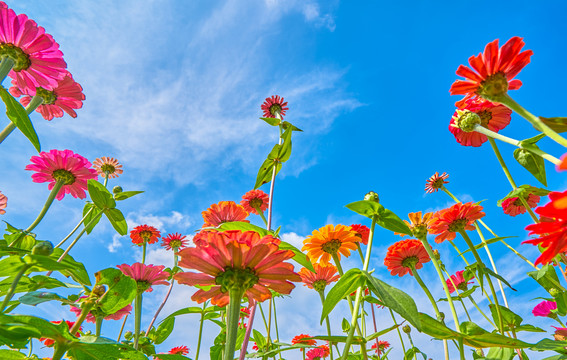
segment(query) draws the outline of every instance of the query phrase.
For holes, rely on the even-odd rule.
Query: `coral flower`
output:
[[[156,285],[170,285],[166,280],[169,276],[169,273],[162,270],[166,267],[162,265],[157,266],[153,265],[147,265],[140,263],[135,263],[131,265],[126,264],[118,265],[117,266],[122,272],[124,274],[136,280],[138,287],[138,293],[147,292],[152,292],[153,290],[151,286]]]
[[[33,182],[49,182],[48,189],[52,190],[57,181],[63,181],[63,185],[56,197],[59,201],[67,194],[71,194],[73,197],[82,199],[86,197],[85,191],[88,180],[98,178],[96,170],[91,168],[91,163],[85,158],[78,154],[73,153],[71,150],[52,150],[48,153],[43,151],[37,156],[32,156],[30,160],[33,163],[26,166],[25,170],[36,171],[32,176]]]
[[[441,175],[437,172],[427,180],[426,183],[425,189],[426,193],[431,193],[436,192],[441,188],[442,188],[444,184],[449,183],[449,182],[445,180],[450,176],[445,172]]]
[[[279,113],[281,117],[285,116],[286,111],[290,109],[287,106],[288,102],[284,102],[284,98],[277,95],[274,95],[269,98],[266,98],[264,102],[261,106],[263,112],[264,117],[275,118],[277,113]]]
[[[187,247],[189,240],[184,236],[178,233],[173,233],[175,234],[168,234],[168,236],[164,238],[162,238],[162,242],[161,246],[166,248],[164,249],[168,250],[172,250],[176,251],[183,248]]]
[[[146,225],[139,225],[130,231],[130,236],[133,244],[141,246],[145,243],[151,244],[157,242],[161,235],[159,231],[154,227]]]
[[[540,235],[535,239],[529,240],[522,242],[535,245],[539,245],[546,248],[534,264],[546,264],[552,261],[559,254],[567,251],[567,191],[563,192],[551,192],[548,196],[551,201],[545,205],[534,209],[542,218],[540,223],[528,225],[525,229],[530,231],[529,235]]]
[[[0,191],[0,215],[4,214],[7,212],[4,210],[7,206],[7,202],[8,198],[3,194]]]
[[[317,360],[325,358],[329,356],[330,352],[330,351],[329,347],[325,345],[322,345],[314,349],[309,350],[306,355],[306,359],[309,360]]]
[[[216,231],[207,231],[203,230],[196,234],[195,234],[192,240],[195,245],[200,246],[207,246],[209,242],[209,237]]]
[[[44,119],[50,121],[55,117],[62,118],[65,112],[72,117],[76,119],[77,115],[74,109],[80,109],[83,105],[83,100],[85,100],[85,96],[82,91],[84,90],[79,83],[75,82],[71,74],[67,72],[66,76],[61,80],[59,80],[55,88],[51,91],[42,88],[32,89],[28,87],[20,89],[16,86],[10,88],[10,92],[13,96],[18,97],[26,95],[19,100],[23,106],[27,106],[31,102],[31,98],[35,95],[42,97],[43,101],[41,105],[36,108],[36,111],[40,113]],[[11,82],[15,85],[15,81]]]
[[[471,282],[467,282],[463,275],[464,271],[462,269],[461,271],[457,271],[455,275],[450,275],[450,279],[446,279],[446,282],[450,293],[453,293],[455,290],[455,286],[457,287],[456,288],[462,291],[466,291],[468,289],[466,285],[473,283],[471,280]]]
[[[120,320],[126,315],[130,314],[132,310],[132,305],[129,304],[123,308],[119,310],[113,314],[108,315],[104,317],[104,320]],[[96,323],[96,316],[91,312],[90,311],[88,315],[87,313],[86,321],[92,323]],[[71,305],[70,310],[71,311],[76,314],[78,318],[83,310],[79,308]]]
[[[408,226],[412,232],[413,236],[420,238],[424,238],[428,234],[429,230],[429,223],[434,213],[426,213],[422,215],[421,211],[413,213],[409,213],[408,215],[410,222],[403,220]],[[398,235],[404,236],[407,234],[399,233],[394,233]]]
[[[179,283],[190,285],[213,286],[208,290],[199,289],[190,299],[202,303],[209,298],[214,305],[223,306],[229,304],[229,290],[244,292],[244,298],[253,299],[261,302],[272,297],[271,290],[281,294],[289,294],[295,286],[291,281],[301,281],[300,276],[294,272],[293,264],[283,262],[293,257],[294,253],[290,250],[279,250],[279,241],[270,236],[261,237],[257,232],[233,230],[222,232],[213,232],[209,234],[208,244],[204,246],[198,245],[194,248],[185,248],[179,252],[180,259],[179,266],[199,271],[198,273],[190,272],[177,273],[174,277]]]
[[[390,347],[390,345],[388,341],[378,341],[378,344],[374,343],[371,348],[375,350],[378,355],[382,355],[380,354],[386,350],[386,349]]]
[[[557,309],[557,305],[556,302],[552,301],[543,301],[536,305],[532,311],[533,316],[546,317],[553,317],[557,316],[551,311]]]
[[[440,243],[446,240],[453,240],[456,236],[456,232],[467,230],[473,230],[476,228],[472,224],[477,220],[481,218],[486,214],[482,211],[483,207],[470,202],[466,203],[458,203],[447,209],[440,210],[434,214],[430,222],[430,234],[440,234],[435,238],[435,242]]]
[[[402,240],[395,243],[389,247],[385,258],[384,263],[392,275],[403,276],[409,272],[413,277],[412,268],[419,269],[423,267],[423,263],[429,262],[431,260],[421,241],[414,239],[405,239],[407,240]]]
[[[232,201],[222,201],[217,204],[212,204],[210,208],[202,212],[202,215],[205,222],[203,227],[216,227],[226,222],[240,221],[243,222],[250,222],[246,220],[248,213],[243,206],[239,205]]]
[[[356,232],[358,237],[360,238],[360,242],[362,242],[362,244],[366,245],[368,244],[370,229],[366,226],[359,224],[354,224],[350,226],[350,227],[352,231]]]
[[[313,231],[312,235],[303,241],[304,245],[301,251],[307,251],[307,255],[312,262],[320,261],[323,266],[328,264],[333,255],[337,255],[340,261],[341,254],[346,257],[350,256],[350,250],[357,250],[357,243],[361,240],[354,231],[350,230],[350,227],[343,225],[335,226],[330,224]]]
[[[266,193],[261,190],[252,190],[243,195],[243,199],[240,203],[248,213],[252,213],[258,215],[259,215],[257,209],[260,209],[263,213],[268,207],[269,197]]]
[[[514,197],[506,199],[502,202],[502,206],[504,213],[515,217],[519,214],[523,214],[526,212],[526,208],[518,197]],[[529,194],[528,199],[527,197],[526,202],[530,208],[536,207],[540,200],[539,196],[533,194]]]
[[[567,153],[561,156],[561,162],[556,166],[556,170],[559,172],[562,171],[566,171],[567,169]]]
[[[40,341],[44,343],[45,346],[50,346],[54,344],[55,343],[54,339],[48,338],[40,338]],[[69,330],[75,325],[75,322],[69,321],[65,321]],[[79,331],[82,331],[82,325],[76,334],[74,334],[75,337],[79,337],[80,336],[80,332]],[[51,321],[51,323],[56,324],[60,324],[63,322],[61,321]]]
[[[456,139],[461,145],[468,146],[478,147],[488,140],[488,136],[475,131],[464,131],[459,126],[461,119],[467,118],[468,113],[474,113],[478,115],[477,119],[480,121],[479,125],[492,131],[497,132],[505,128],[510,123],[512,111],[503,105],[497,104],[491,102],[480,98],[473,98],[466,100],[460,109],[456,110],[450,122],[449,129]]]
[[[170,350],[169,350],[168,354],[174,354],[187,355],[189,352],[189,348],[186,346],[178,346],[180,347],[175,347]]]
[[[29,18],[24,14],[16,15],[12,9],[7,8],[5,4],[1,2],[0,7],[0,57],[10,58],[15,64],[9,74],[19,89],[28,88],[34,95],[36,88],[40,87],[48,89],[52,89],[57,86],[58,80],[62,80],[66,73],[66,64],[58,45],[49,34],[45,33],[45,29]]]
[[[95,168],[100,176],[104,178],[108,175],[109,179],[113,178],[117,178],[119,175],[123,173],[122,166],[115,158],[110,157],[103,157],[95,159],[93,163],[94,168]]]
[[[324,291],[325,287],[333,282],[337,281],[340,277],[337,273],[337,268],[331,264],[325,265],[317,264],[317,263],[313,265],[315,273],[306,268],[302,268],[299,272],[299,274],[304,285],[319,292]]]
[[[312,339],[308,339],[312,337],[310,335],[302,334],[301,334],[294,337],[291,342],[293,345],[298,344],[303,344],[312,346],[316,345],[316,340]]]
[[[498,39],[488,44],[485,48],[485,52],[469,58],[469,63],[472,69],[466,66],[460,65],[456,74],[465,78],[467,80],[456,80],[452,85],[450,89],[451,95],[466,95],[467,98],[477,95],[487,98],[503,95],[509,90],[515,90],[520,88],[522,84],[520,80],[512,79],[530,62],[530,58],[533,53],[531,50],[521,51],[524,43],[521,37],[513,37],[500,48]]]

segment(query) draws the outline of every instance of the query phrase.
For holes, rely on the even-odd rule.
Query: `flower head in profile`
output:
[[[460,271],[457,271],[455,275],[450,275],[450,279],[446,279],[446,283],[448,287],[450,293],[453,293],[455,291],[455,287],[460,290],[465,292],[468,288],[468,284],[472,284],[474,282],[467,282],[467,279],[465,279],[463,270]]]
[[[350,227],[343,225],[335,225],[330,224],[313,231],[312,235],[303,241],[304,245],[301,250],[307,251],[307,255],[312,262],[320,261],[323,266],[328,264],[333,255],[337,255],[340,261],[341,254],[346,257],[350,256],[350,250],[357,250],[357,244],[361,239],[358,237],[356,232],[352,231]]]
[[[410,221],[403,220],[408,226],[412,232],[413,236],[419,239],[424,237],[428,234],[429,230],[429,223],[433,213],[426,213],[422,215],[421,211],[413,213],[409,213],[408,216]],[[394,233],[403,236],[407,234],[399,233]]]
[[[186,236],[182,235],[178,233],[171,233],[173,234],[168,234],[167,237],[162,238],[162,242],[161,246],[166,248],[164,249],[168,250],[172,250],[176,251],[184,248],[187,247],[189,241]]]
[[[252,213],[257,215],[259,214],[258,209],[263,213],[268,207],[269,197],[266,193],[261,190],[252,190],[244,194],[242,198],[243,199],[240,203],[248,213]]]
[[[563,341],[567,339],[567,328],[563,328],[552,326],[553,327],[556,329],[554,335],[554,339],[557,341]]]
[[[40,338],[40,341],[43,342],[45,346],[52,346],[55,342],[55,340],[51,338]],[[75,322],[65,320],[64,322],[67,326],[67,331],[69,331],[75,324]],[[80,331],[82,331],[82,325],[77,333],[74,334],[75,337],[79,337],[81,335]],[[51,323],[56,324],[58,324],[57,325],[62,323],[62,321],[51,321]]]
[[[100,176],[104,178],[108,176],[109,179],[113,178],[117,178],[119,175],[123,173],[122,165],[119,163],[117,159],[110,157],[104,157],[94,159],[93,166]]]
[[[325,287],[333,282],[337,281],[340,277],[337,273],[337,268],[331,264],[325,265],[319,264],[317,263],[313,265],[315,273],[306,268],[302,268],[299,272],[299,274],[304,285],[319,292],[324,291]]]
[[[4,210],[7,206],[7,200],[8,200],[7,196],[6,196],[0,192],[0,215],[2,215],[6,213],[6,211]]]
[[[445,172],[441,175],[437,172],[427,180],[426,183],[425,189],[426,193],[431,193],[436,192],[441,188],[445,185],[443,184],[449,183],[449,182],[445,180],[450,176]]]
[[[177,346],[179,347],[175,347],[169,350],[168,354],[174,354],[187,355],[189,352],[189,348],[186,346]]]
[[[488,140],[487,136],[478,132],[474,131],[474,125],[477,124],[494,132],[504,129],[510,123],[512,111],[503,105],[494,103],[480,98],[472,98],[464,101],[461,107],[456,110],[449,124],[449,129],[459,143],[464,146],[469,146],[478,147]]]
[[[120,309],[114,313],[105,316],[103,320],[120,320],[125,316],[131,313],[133,307],[129,304],[124,307],[125,308]],[[92,323],[96,323],[96,317],[92,311],[87,314],[86,321]],[[70,310],[71,312],[75,313],[76,316],[79,317],[83,309],[71,305]]]
[[[369,236],[370,230],[367,226],[359,224],[354,224],[350,226],[350,227],[352,231],[356,232],[357,236],[360,238],[360,242],[365,245],[367,245],[369,240]]]
[[[306,355],[306,359],[309,360],[318,360],[323,359],[329,356],[330,352],[330,348],[326,345],[322,345],[314,349],[309,350]]]
[[[520,198],[516,197],[511,197],[513,198],[508,198],[502,202],[502,206],[504,213],[514,217],[520,214],[524,214],[527,210]],[[540,197],[533,194],[529,194],[527,198],[524,199],[530,208],[535,208],[540,201]]]
[[[567,251],[567,191],[564,192],[551,192],[548,196],[551,201],[545,205],[535,209],[535,212],[541,216],[541,222],[529,225],[525,229],[530,231],[528,235],[536,235],[540,237],[522,242],[535,245],[539,245],[545,249],[534,264],[546,264],[551,262],[559,254]]]
[[[390,347],[390,343],[387,341],[381,341],[381,340],[376,343],[373,344],[371,348],[376,350],[374,351],[380,356],[384,351]]]
[[[407,240],[402,240],[395,243],[389,247],[385,258],[384,263],[393,276],[397,275],[401,277],[408,273],[413,276],[413,269],[419,269],[423,267],[423,263],[429,262],[431,260],[421,241],[414,239],[405,239]]]
[[[264,102],[261,106],[263,113],[264,117],[271,118],[275,118],[277,113],[279,113],[282,119],[285,115],[286,111],[290,109],[287,106],[288,102],[284,102],[284,98],[277,95],[273,95],[272,97],[266,98]]]
[[[161,235],[159,231],[155,227],[147,225],[139,225],[130,231],[130,236],[132,243],[141,246],[145,243],[150,244],[156,243],[159,239]]]
[[[438,211],[434,213],[429,225],[430,225],[430,234],[438,234],[435,239],[435,242],[440,243],[446,240],[454,240],[457,232],[468,230],[474,230],[475,228],[472,224],[477,220],[484,216],[483,207],[470,202],[467,203],[457,203],[449,208]]]
[[[30,160],[32,164],[26,165],[25,170],[34,171],[32,178],[33,182],[41,183],[42,182],[49,182],[48,189],[52,190],[56,183],[60,180],[63,184],[56,197],[60,201],[66,194],[70,194],[76,198],[84,199],[86,196],[85,192],[88,180],[98,178],[96,170],[91,168],[91,163],[85,158],[78,154],[73,153],[71,150],[52,150],[49,152],[42,152],[37,156],[32,156]]]
[[[546,317],[554,317],[556,316],[554,312],[552,311],[557,309],[557,305],[556,302],[552,301],[543,301],[536,305],[532,311],[533,316]]]
[[[208,291],[200,289],[190,298],[200,304],[210,298],[213,305],[222,306],[229,304],[229,291],[244,292],[243,297],[261,302],[272,297],[271,290],[281,294],[289,294],[295,286],[291,281],[301,281],[300,276],[294,272],[293,264],[284,261],[291,259],[294,255],[293,251],[279,249],[280,241],[270,236],[261,237],[257,232],[233,230],[229,231],[208,233],[208,244],[183,249],[179,253],[180,259],[178,266],[199,271],[178,273],[173,277],[181,284],[191,285],[212,286]]]
[[[249,222],[246,218],[248,217],[248,213],[243,206],[239,205],[232,201],[222,201],[217,204],[212,204],[207,210],[202,212],[202,215],[205,223],[204,223],[203,227],[216,227],[226,222],[240,221],[243,222]]]
[[[122,272],[123,274],[132,278],[138,283],[138,293],[147,292],[153,292],[152,285],[168,285],[170,284],[166,281],[169,276],[169,273],[162,270],[166,267],[162,265],[157,266],[153,265],[147,265],[140,263],[135,263],[131,265],[126,264],[118,265],[117,266]]]
[[[312,346],[316,345],[316,340],[312,339],[311,338],[310,340],[311,336],[306,334],[301,334],[294,337],[291,342],[293,345],[298,344],[303,344]]]
[[[485,47],[485,51],[476,56],[471,56],[469,59],[470,68],[466,66],[460,65],[456,73],[466,79],[464,80],[456,80],[452,85],[450,89],[451,95],[464,95],[468,98],[478,96],[489,99],[501,96],[507,93],[507,90],[515,90],[521,88],[522,82],[513,78],[530,62],[530,57],[534,53],[530,50],[521,51],[524,45],[523,39],[519,37],[513,37],[500,48],[498,39],[490,43]]]

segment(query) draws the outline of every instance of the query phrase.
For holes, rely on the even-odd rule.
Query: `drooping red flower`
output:
[[[467,289],[467,285],[473,283],[471,280],[471,282],[467,282],[463,275],[464,271],[462,269],[461,271],[457,271],[455,275],[450,275],[450,279],[446,279],[446,282],[450,293],[453,293],[455,290],[455,286],[457,287],[456,288],[462,291],[466,291]]]
[[[238,289],[244,292],[244,298],[254,299],[260,302],[270,298],[272,294],[270,290],[283,294],[289,294],[295,286],[291,281],[300,281],[300,276],[294,272],[293,265],[284,261],[293,257],[294,253],[290,250],[279,250],[279,241],[271,236],[260,237],[258,233],[251,231],[243,232],[239,230],[221,232],[213,232],[209,234],[208,244],[183,249],[179,253],[180,259],[179,266],[200,271],[178,273],[173,277],[181,284],[192,285],[213,286],[208,290],[199,289],[190,299],[201,303],[210,298],[213,305],[224,306],[229,303],[229,289]]]
[[[452,85],[450,89],[451,95],[464,95],[468,98],[478,96],[489,98],[503,94],[510,90],[515,90],[520,88],[522,84],[520,80],[512,79],[530,62],[530,58],[533,53],[531,50],[520,51],[524,45],[523,39],[519,37],[513,37],[500,48],[498,39],[486,45],[484,53],[469,58],[469,63],[472,69],[464,65],[460,65],[456,74],[465,78],[467,80],[456,80]]]
[[[7,206],[7,202],[8,198],[3,194],[0,191],[0,215],[2,215],[6,213],[6,211],[4,210]]]
[[[175,347],[169,350],[168,354],[174,354],[187,355],[189,352],[189,348],[186,346],[177,346],[179,347]]]
[[[252,213],[258,215],[257,207],[263,212],[268,208],[269,198],[268,194],[267,194],[261,190],[252,190],[243,195],[243,199],[240,203],[248,213]]]
[[[41,183],[42,182],[49,182],[48,189],[52,190],[56,182],[62,180],[64,184],[56,197],[60,201],[66,194],[70,194],[76,198],[84,199],[86,196],[85,192],[88,180],[98,178],[96,170],[91,168],[91,163],[84,157],[69,150],[52,150],[49,152],[42,152],[37,156],[32,156],[30,160],[33,163],[26,166],[25,170],[36,171],[32,176],[33,182]]]
[[[118,265],[117,266],[122,272],[123,274],[132,278],[138,283],[138,292],[153,292],[152,285],[170,285],[166,280],[169,276],[169,273],[162,270],[166,267],[162,265],[157,266],[153,265],[147,265],[140,263],[135,263],[131,265],[126,264]]]
[[[366,226],[359,224],[354,224],[350,226],[351,230],[356,232],[357,236],[361,238],[361,243],[365,245],[367,245],[368,244],[370,229]]]
[[[537,235],[540,237],[522,242],[541,246],[545,249],[534,264],[546,264],[552,261],[559,254],[567,251],[567,191],[564,192],[551,192],[548,196],[551,201],[545,205],[535,209],[535,212],[541,216],[541,222],[529,225],[525,229],[530,231],[529,235]]]
[[[423,267],[423,263],[429,262],[431,260],[421,241],[414,239],[407,239],[396,242],[388,248],[388,250],[384,262],[390,272],[393,276],[397,275],[401,277],[408,273],[413,276],[412,268],[419,269]]]
[[[261,106],[261,110],[262,108],[264,117],[275,118],[277,113],[279,113],[282,119],[284,117],[286,112],[290,108],[286,107],[288,103],[284,102],[284,98],[277,95],[273,95],[270,97],[265,99],[264,103]]]
[[[383,352],[390,347],[390,343],[387,341],[378,341],[378,344],[374,343],[371,348],[376,350],[374,351],[380,356],[382,353]]]
[[[521,201],[518,197],[511,197],[513,198],[508,198],[502,202],[502,207],[505,214],[512,216],[516,216],[520,214],[524,214],[527,210]],[[530,208],[535,208],[540,201],[540,197],[533,194],[529,194],[528,198],[524,199]]]
[[[303,344],[312,346],[316,345],[316,340],[312,339],[308,339],[312,337],[311,336],[306,334],[301,334],[294,337],[291,342],[293,345],[298,344]]]
[[[40,341],[44,343],[45,346],[51,346],[55,343],[54,339],[48,338],[40,338]],[[64,320],[67,325],[69,331],[75,324],[75,322]],[[82,331],[82,325],[79,329],[80,330],[73,335],[76,337],[80,337],[80,331]],[[51,323],[56,324],[60,324],[63,322],[61,321],[51,321]]]
[[[202,212],[202,215],[205,222],[203,227],[216,227],[226,222],[240,221],[243,222],[249,222],[246,218],[248,217],[248,213],[243,206],[239,205],[232,201],[222,201],[217,204],[212,204],[207,210]]]
[[[173,249],[175,251],[180,250],[186,247],[187,247],[189,241],[185,236],[178,233],[171,233],[173,234],[168,234],[166,238],[162,238],[162,242],[161,246],[166,248],[164,249],[168,250],[172,250]]]
[[[425,189],[426,193],[431,193],[436,192],[445,184],[450,182],[446,181],[446,179],[450,176],[445,172],[441,175],[437,172],[427,180],[426,183]]]
[[[130,231],[130,236],[132,243],[141,246],[145,243],[149,244],[156,243],[159,239],[161,235],[159,231],[155,227],[147,225],[139,225]]]
[[[556,302],[552,301],[543,301],[536,305],[532,311],[533,316],[546,317],[550,317],[554,316],[553,312],[551,311],[557,309],[557,305]]]
[[[466,100],[459,109],[456,110],[450,122],[449,129],[456,139],[461,145],[468,146],[478,147],[488,140],[487,136],[478,132],[474,131],[467,132],[456,126],[459,123],[459,119],[464,116],[468,112],[476,113],[480,119],[480,125],[492,131],[497,132],[505,128],[510,123],[512,111],[503,105],[493,103],[489,101],[479,98],[472,98]]]
[[[325,265],[317,263],[313,265],[315,273],[306,268],[302,268],[299,272],[299,274],[304,285],[319,292],[324,291],[325,287],[333,282],[337,281],[340,277],[337,273],[337,268],[331,264]]]
[[[93,163],[94,168],[95,168],[100,176],[104,178],[108,172],[108,177],[109,179],[113,178],[117,178],[119,175],[123,173],[122,166],[115,158],[102,156],[104,157],[95,159]]]
[[[467,203],[457,203],[449,208],[438,211],[434,214],[429,224],[431,234],[438,234],[435,239],[435,242],[440,243],[446,240],[453,240],[456,236],[456,231],[473,230],[476,228],[471,225],[477,220],[484,216],[483,207],[470,202]]]

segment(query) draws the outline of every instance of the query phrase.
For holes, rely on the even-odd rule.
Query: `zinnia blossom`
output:
[[[131,265],[126,264],[118,265],[117,266],[122,272],[123,274],[132,278],[137,281],[139,293],[145,292],[153,292],[152,285],[170,285],[166,280],[169,276],[169,273],[162,270],[166,267],[162,265],[157,266],[153,265],[147,265],[140,263],[135,263]]]
[[[567,169],[567,153],[561,156],[561,160],[559,164],[557,166],[556,164],[556,169],[558,172],[562,171],[566,171]]]
[[[441,210],[435,213],[432,218],[429,225],[431,234],[440,234],[435,238],[435,242],[440,243],[446,240],[453,240],[456,236],[456,232],[467,230],[474,230],[475,228],[472,224],[477,220],[484,216],[483,207],[470,202],[466,203],[458,203],[446,209]]]
[[[177,346],[179,347],[175,347],[169,350],[168,354],[174,354],[187,355],[189,352],[189,348],[186,346]]]
[[[567,251],[567,191],[563,192],[551,192],[548,196],[551,201],[544,206],[541,206],[535,209],[535,212],[541,216],[541,222],[529,225],[525,229],[530,231],[529,235],[538,235],[539,237],[535,239],[529,240],[522,242],[535,245],[539,245],[546,248],[536,261],[535,264],[546,264],[552,261],[559,254]]]
[[[285,116],[286,111],[290,109],[287,106],[288,102],[284,102],[284,98],[277,95],[273,95],[272,97],[266,98],[264,102],[261,106],[263,112],[264,117],[269,118],[275,118],[277,113],[279,113],[281,117]]]
[[[467,285],[473,283],[471,280],[471,282],[467,282],[463,275],[464,271],[462,269],[461,271],[457,271],[455,275],[450,275],[450,279],[446,279],[446,283],[448,287],[450,293],[453,293],[455,291],[455,287],[460,290],[462,291],[466,291],[467,289]]]
[[[104,320],[118,320],[122,319],[125,315],[130,314],[132,310],[132,305],[128,304],[123,308],[117,311],[113,314],[108,315],[104,317]],[[86,317],[86,321],[92,323],[96,323],[96,316],[91,312],[89,312]],[[71,311],[76,314],[77,317],[79,317],[82,311],[82,309],[71,305],[70,310]]]
[[[156,243],[159,239],[161,235],[159,231],[155,227],[146,225],[139,225],[130,231],[130,236],[132,243],[141,246],[145,243],[151,244]]]
[[[366,226],[359,224],[354,224],[350,226],[351,230],[356,232],[358,237],[360,237],[360,242],[365,245],[367,245],[368,244],[370,229]]]
[[[314,349],[309,350],[306,355],[306,359],[309,360],[316,360],[323,359],[329,356],[330,352],[330,351],[329,347],[325,345],[322,345]]]
[[[281,294],[289,294],[295,286],[291,281],[301,281],[300,276],[294,272],[293,265],[284,261],[292,258],[295,254],[290,250],[279,250],[280,241],[270,236],[261,237],[258,233],[251,231],[243,232],[239,230],[221,232],[213,232],[209,234],[208,244],[204,246],[198,245],[194,248],[185,248],[179,252],[180,259],[179,266],[200,271],[179,273],[173,276],[181,284],[191,285],[212,286],[208,291],[200,289],[190,298],[200,304],[210,298],[213,305],[222,306],[229,304],[229,290],[244,292],[244,298],[261,302],[272,297],[271,290]]]
[[[104,178],[108,176],[109,179],[113,178],[117,178],[119,175],[123,173],[122,165],[118,161],[117,159],[111,157],[107,157],[103,156],[103,157],[95,159],[93,163],[94,168],[95,168],[100,176]]]
[[[543,301],[536,305],[532,311],[533,316],[546,317],[553,317],[557,316],[551,311],[557,309],[557,305],[556,302],[552,301]]]
[[[450,122],[449,129],[456,139],[461,145],[468,146],[478,147],[488,140],[488,136],[475,131],[463,131],[458,125],[461,118],[468,112],[472,112],[478,115],[478,119],[480,118],[480,125],[494,132],[504,129],[510,123],[512,111],[503,105],[493,103],[489,101],[478,98],[472,98],[465,101],[462,107],[456,110]]]
[[[445,180],[450,176],[445,172],[441,175],[440,176],[438,172],[435,172],[435,174],[429,178],[426,182],[426,184],[425,189],[426,193],[431,193],[436,192],[441,188],[442,188],[444,184],[449,183],[449,182]]]
[[[424,238],[428,234],[429,230],[429,223],[434,213],[426,213],[422,215],[421,211],[413,213],[409,213],[408,215],[410,222],[403,220],[408,226],[412,232],[413,236],[420,238]],[[398,233],[394,233],[398,235],[404,236],[407,234]]]
[[[337,273],[337,268],[331,264],[325,265],[319,264],[317,263],[313,265],[315,273],[306,268],[302,268],[299,272],[299,274],[304,285],[319,292],[324,291],[325,287],[333,282],[337,281],[340,277]]]
[[[567,336],[567,328],[563,328],[552,326],[553,327],[556,329],[554,335],[554,339],[557,341],[562,341],[566,340]]]
[[[216,231],[214,231],[203,230],[198,233],[194,235],[192,239],[193,243],[198,246],[207,246],[209,242],[209,237]]]
[[[25,170],[36,171],[32,176],[33,182],[41,183],[42,182],[49,182],[48,189],[52,190],[57,181],[62,181],[63,185],[56,197],[60,201],[66,194],[70,194],[76,198],[84,199],[86,196],[85,192],[88,180],[98,178],[96,170],[91,168],[91,163],[85,158],[78,154],[73,153],[71,150],[52,150],[49,152],[42,152],[37,156],[32,156],[30,160],[33,163],[26,166]]]
[[[48,338],[40,338],[40,341],[44,343],[45,346],[50,346],[54,344],[55,343],[54,339]],[[67,325],[69,331],[75,324],[75,322],[64,320]],[[79,331],[74,334],[75,337],[79,337],[80,335],[80,331],[82,331],[82,325],[79,329]],[[51,323],[56,324],[60,324],[63,322],[61,321],[51,321]]]
[[[407,240],[402,240],[395,243],[389,247],[385,258],[384,263],[393,276],[397,275],[401,277],[409,272],[413,277],[412,268],[419,269],[423,267],[423,263],[429,262],[431,260],[421,241],[414,239],[405,239]]]
[[[248,213],[252,213],[258,215],[259,215],[257,209],[260,209],[263,213],[268,207],[269,197],[266,193],[261,190],[252,190],[243,195],[243,199],[240,203]]]
[[[202,212],[202,215],[205,222],[203,227],[216,227],[226,222],[240,221],[243,222],[249,222],[246,218],[248,217],[248,213],[243,206],[237,204],[233,201],[222,201],[217,204],[212,204],[207,210]]]
[[[301,334],[294,337],[291,342],[293,345],[298,344],[303,344],[312,346],[316,345],[316,340],[312,339],[308,339],[312,337],[310,335],[302,334]],[[306,339],[307,337],[307,341]]]
[[[502,206],[504,213],[514,217],[519,214],[523,214],[527,211],[521,200],[517,197],[511,197],[513,198],[508,198],[502,202]],[[540,201],[540,197],[533,194],[529,194],[528,199],[524,199],[530,208],[535,208]]]
[[[8,198],[3,194],[0,191],[0,215],[2,215],[6,213],[6,211],[4,210],[7,206],[7,202]]]
[[[378,355],[382,355],[380,354],[386,350],[386,349],[390,347],[390,345],[388,341],[378,341],[378,344],[374,343],[371,348],[375,350]]]
[[[469,58],[469,63],[472,69],[466,66],[460,65],[456,74],[465,78],[467,80],[456,80],[452,85],[450,89],[451,95],[464,95],[468,98],[478,95],[483,97],[488,98],[505,94],[509,90],[515,90],[520,88],[522,84],[519,80],[513,79],[530,61],[530,57],[534,53],[530,50],[520,52],[524,44],[523,39],[519,37],[513,37],[500,48],[498,39],[488,44],[485,48],[485,52]]]
[[[350,227],[343,225],[335,225],[330,224],[313,231],[312,235],[303,241],[304,245],[301,250],[307,251],[307,255],[312,262],[320,261],[323,266],[328,264],[333,255],[337,255],[340,261],[341,254],[346,257],[350,256],[350,250],[357,250],[357,243],[361,240],[354,231],[350,230]]]
[[[168,250],[172,250],[176,251],[183,248],[187,247],[189,240],[184,236],[178,233],[174,233],[172,234],[168,234],[168,236],[164,238],[162,238],[162,242],[161,246],[166,248],[164,249]]]

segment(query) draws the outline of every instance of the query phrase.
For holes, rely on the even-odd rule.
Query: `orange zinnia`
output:
[[[340,277],[337,273],[337,268],[331,264],[327,265],[321,265],[317,263],[313,265],[315,273],[306,268],[302,268],[299,272],[299,274],[304,285],[319,292],[324,291],[325,287],[331,283],[337,281]]]
[[[429,223],[433,213],[426,213],[422,215],[421,211],[413,213],[409,213],[408,215],[410,222],[403,220],[408,226],[412,232],[413,235],[418,238],[422,238],[426,236],[429,231]],[[404,236],[407,234],[399,233],[394,233],[398,235]]]
[[[413,277],[412,268],[418,269],[422,268],[422,264],[431,261],[421,241],[414,239],[405,239],[407,240],[402,240],[395,243],[389,247],[384,262],[391,274],[394,275],[403,276],[409,272]]]
[[[250,222],[246,220],[248,213],[242,206],[237,204],[233,201],[222,201],[217,204],[212,204],[210,208],[202,212],[202,215],[205,222],[203,227],[216,227],[226,222],[240,221],[245,222]]]
[[[447,209],[440,210],[434,214],[430,222],[430,234],[440,234],[435,238],[435,242],[440,243],[446,240],[453,240],[456,236],[456,232],[467,230],[473,230],[476,228],[472,224],[477,220],[484,216],[483,207],[470,202],[466,203],[458,203]]]
[[[252,190],[245,194],[242,198],[241,204],[247,212],[259,215],[257,208],[258,209],[263,212],[268,208],[269,198],[268,194],[261,190]]]
[[[298,344],[303,344],[312,346],[316,345],[316,340],[312,339],[305,340],[303,339],[310,338],[312,337],[310,335],[302,334],[301,334],[296,336],[291,341],[293,345]]]
[[[304,245],[301,251],[307,251],[307,255],[312,262],[320,261],[323,266],[328,264],[333,255],[337,255],[340,261],[341,254],[346,257],[350,256],[350,250],[357,250],[357,243],[361,240],[354,231],[350,230],[350,227],[343,225],[335,226],[330,224],[313,231],[312,235],[303,241]]]

